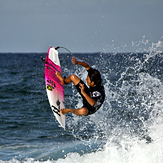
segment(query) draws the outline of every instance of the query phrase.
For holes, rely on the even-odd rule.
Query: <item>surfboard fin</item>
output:
[[[41,59],[44,63],[45,61],[45,57],[44,59],[41,55]]]

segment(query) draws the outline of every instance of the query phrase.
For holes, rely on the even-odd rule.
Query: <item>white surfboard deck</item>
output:
[[[49,100],[50,106],[54,115],[58,121],[61,126],[65,129],[65,115],[64,115],[60,113],[60,109],[65,108],[64,101],[64,91],[63,86],[60,81],[57,77],[56,75],[56,71],[59,71],[61,74],[61,68],[59,59],[58,55],[58,51],[53,47],[50,47],[47,54],[45,61],[45,82],[47,94]]]

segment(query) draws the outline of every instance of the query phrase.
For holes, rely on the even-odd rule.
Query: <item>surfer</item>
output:
[[[104,88],[102,84],[102,81],[101,76],[98,70],[91,68],[86,62],[82,62],[75,59],[77,58],[72,57],[72,61],[74,65],[79,65],[83,66],[87,70],[88,74],[86,79],[87,85],[83,82],[80,78],[73,74],[67,77],[68,78],[63,78],[60,72],[56,72],[56,74],[59,79],[63,85],[66,84],[73,83],[83,99],[83,105],[81,108],[75,109],[70,108],[64,109],[60,109],[61,114],[66,114],[70,112],[76,115],[81,116],[83,115],[86,116],[94,113],[100,108],[104,101],[105,97],[105,93]],[[88,85],[88,87],[86,86]]]

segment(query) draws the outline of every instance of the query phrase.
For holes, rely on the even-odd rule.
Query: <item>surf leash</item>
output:
[[[92,62],[90,59],[86,58],[82,58],[73,54],[71,51],[64,47],[58,46],[54,49],[56,50],[60,48],[67,50],[71,55],[82,60],[86,60]]]

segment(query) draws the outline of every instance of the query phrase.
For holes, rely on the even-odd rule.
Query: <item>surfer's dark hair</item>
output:
[[[91,68],[88,72],[88,75],[92,83],[93,81],[96,86],[98,85],[101,85],[102,82],[101,75],[98,70],[94,69]]]

